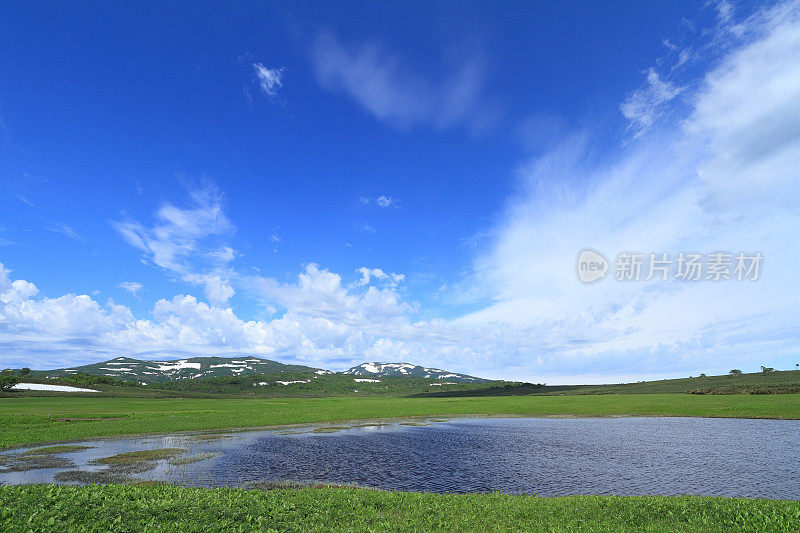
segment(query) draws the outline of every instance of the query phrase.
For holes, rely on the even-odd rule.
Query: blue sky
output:
[[[798,356],[797,210],[800,145],[798,3],[564,2],[500,3],[290,3],[184,4],[10,2],[0,12],[0,365],[51,368],[127,355],[146,358],[249,353],[340,370],[367,360],[401,360],[493,377],[554,382],[593,382],[769,367],[792,368]],[[619,252],[761,252],[765,258],[761,279],[753,282],[626,283],[608,279],[587,287],[575,277],[575,256],[588,246],[612,258]]]

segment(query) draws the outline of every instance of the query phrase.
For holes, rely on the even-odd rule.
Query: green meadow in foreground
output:
[[[119,485],[74,487],[45,485],[0,486],[0,517],[4,531],[52,530],[87,531],[307,531],[311,530],[382,531],[387,530],[422,531],[439,530],[504,531],[794,531],[800,517],[800,502],[696,497],[643,497],[577,496],[550,498],[493,494],[444,495],[427,493],[388,492],[353,488],[309,488],[294,490],[201,489],[163,485]]]
[[[92,398],[54,398],[39,397],[7,398],[0,400],[0,448],[52,442],[63,442],[106,436],[247,428],[329,421],[427,416],[489,415],[570,416],[682,416],[800,419],[800,396],[795,394],[761,395],[610,394],[606,395],[428,398],[379,397],[375,398],[340,397],[324,398],[222,399]]]

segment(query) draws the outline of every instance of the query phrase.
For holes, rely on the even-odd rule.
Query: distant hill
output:
[[[120,357],[99,363],[53,370],[31,372],[31,377],[46,378],[56,378],[79,374],[86,374],[136,382],[147,385],[197,379],[279,374],[326,375],[335,373],[327,370],[300,365],[291,365],[250,356],[237,358],[209,357],[196,357],[174,360],[147,361],[126,357]],[[442,384],[449,383],[457,384],[482,383],[490,381],[478,377],[405,363],[386,363],[374,362],[360,365],[340,373],[345,375],[377,377],[417,378],[432,379]]]
[[[326,374],[330,371],[299,365],[289,365],[270,360],[253,357],[228,358],[216,357],[196,357],[177,360],[147,361],[124,357],[119,357],[105,362],[62,369],[32,372],[31,376],[53,378],[83,373],[148,384],[161,383],[189,379],[238,376],[252,374],[309,373]]]
[[[413,377],[439,380],[456,383],[471,383],[488,382],[489,380],[468,375],[432,368],[428,368],[408,363],[394,363],[373,362],[362,364],[344,371],[343,374],[365,376],[404,377]]]

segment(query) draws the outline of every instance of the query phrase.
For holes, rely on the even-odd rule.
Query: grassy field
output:
[[[379,377],[376,382],[363,382],[363,376],[335,374],[322,375],[288,372],[269,375],[246,375],[182,380],[154,383],[148,386],[129,381],[122,381],[108,377],[79,374],[53,380],[42,377],[18,377],[21,381],[82,387],[101,391],[97,393],[71,393],[70,397],[149,398],[323,398],[342,396],[368,398],[392,396],[419,397],[459,397],[549,395],[654,394],[700,392],[709,394],[800,392],[800,371],[777,371],[768,373],[749,373],[736,376],[726,375],[670,379],[619,384],[593,385],[550,385],[500,381],[449,384],[441,380],[410,377]],[[64,393],[24,390],[0,391],[0,401],[4,398],[37,397],[64,397]]]
[[[731,417],[800,419],[800,396],[796,394],[707,396],[676,394],[612,394],[608,395],[478,397],[460,398],[344,397],[322,398],[226,399],[92,398],[6,398],[0,400],[0,447],[5,448],[30,444],[76,440],[106,436],[255,427],[340,420],[425,416],[489,415],[493,414],[530,415],[611,416],[615,415]],[[62,421],[58,418],[99,418],[107,420]]]
[[[692,377],[628,383],[595,385],[550,385],[490,383],[482,387],[474,387],[468,390],[435,391],[424,393],[426,397],[520,395],[528,394],[547,395],[649,394],[685,393],[703,390],[724,390],[731,393],[746,392],[756,389],[767,391],[771,389],[800,389],[800,371],[775,371],[767,373],[750,373],[735,375],[696,376]]]
[[[381,531],[430,531],[435,530],[484,531],[794,531],[800,516],[800,502],[690,497],[618,497],[578,496],[551,498],[489,494],[445,495],[378,491],[365,489],[333,488],[290,490],[199,489],[160,485],[140,486],[120,485],[76,487],[35,485],[0,488],[0,517],[5,531],[55,530],[86,531]]]

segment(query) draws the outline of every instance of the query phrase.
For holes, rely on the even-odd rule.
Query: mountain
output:
[[[234,376],[253,374],[305,373],[328,374],[330,371],[299,365],[289,365],[270,360],[253,357],[228,358],[216,357],[197,357],[177,360],[147,361],[124,357],[119,357],[105,362],[62,369],[31,372],[36,376],[54,378],[80,373],[112,377],[117,379],[150,384],[189,379]]]
[[[458,383],[470,383],[487,382],[488,380],[463,374],[450,372],[444,370],[424,367],[407,363],[394,363],[373,362],[362,364],[344,371],[343,374],[366,376],[381,376],[414,377],[443,380],[444,381]]]
[[[334,373],[327,370],[305,366],[284,364],[271,360],[248,356],[236,358],[210,357],[195,357],[176,360],[151,361],[120,357],[99,363],[62,369],[30,372],[32,377],[47,378],[53,379],[81,373],[147,384],[153,384],[205,378],[233,377],[251,375],[288,374],[295,375],[291,379],[298,379],[296,375],[303,374],[305,379]],[[480,383],[490,381],[477,377],[404,363],[386,363],[374,362],[359,365],[341,373],[345,375],[379,377],[408,377],[433,379],[440,383]]]

